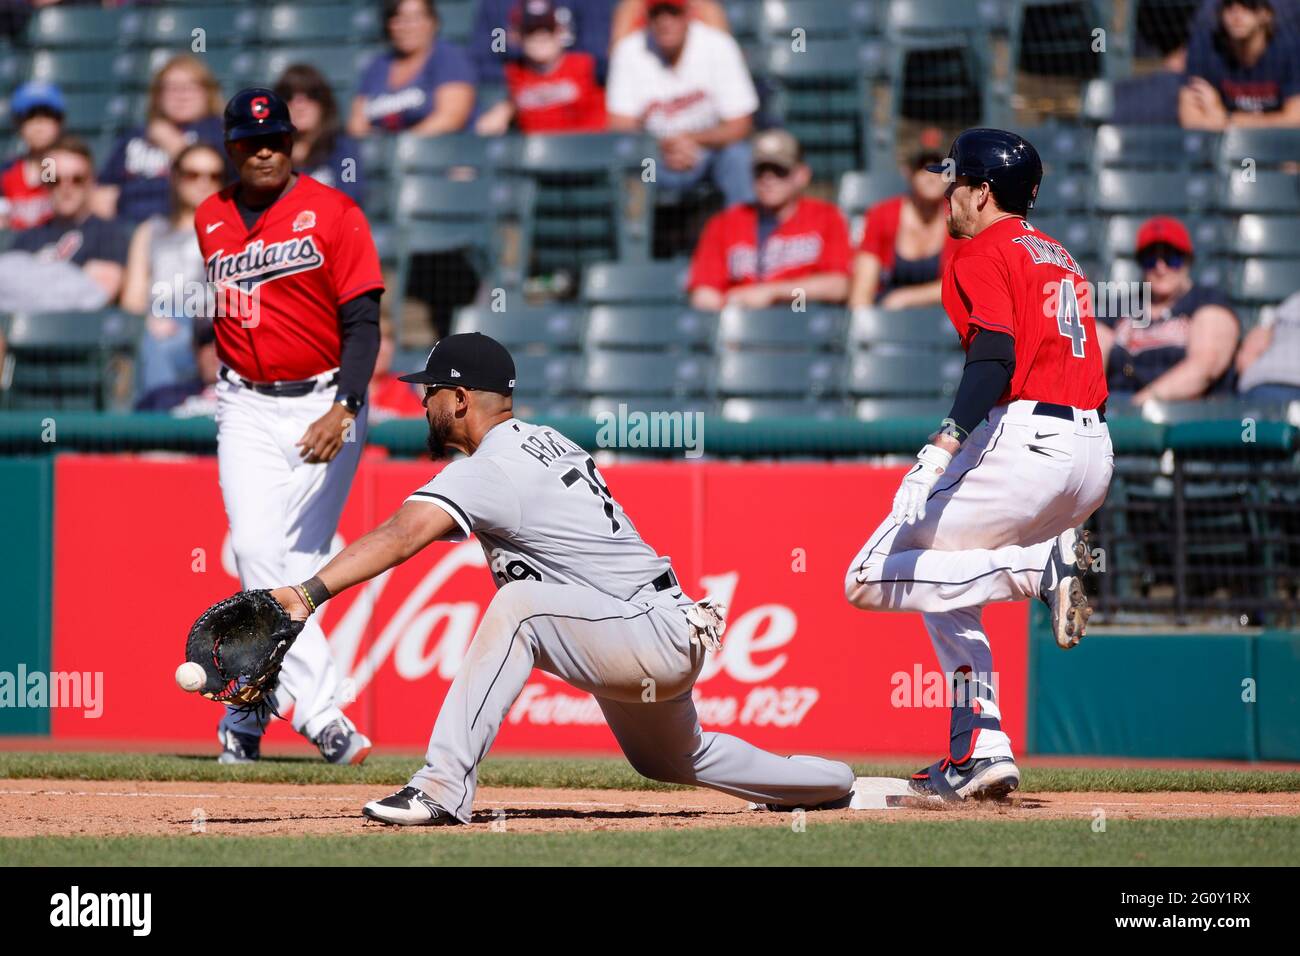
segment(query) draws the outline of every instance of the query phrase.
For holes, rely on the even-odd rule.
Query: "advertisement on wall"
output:
[[[600,472],[641,533],[672,564],[688,596],[712,596],[729,607],[723,650],[711,653],[694,692],[704,730],[727,731],[779,752],[810,751],[852,754],[937,754],[945,744],[948,718],[941,675],[919,614],[864,613],[845,603],[842,582],[847,565],[888,509],[902,471],[855,465],[691,463],[608,464]],[[214,742],[219,705],[181,692],[172,679],[190,626],[203,608],[239,589],[213,458],[61,455],[55,473],[53,671],[96,675],[102,687],[99,710],[54,709],[50,725],[56,738],[124,741]],[[322,622],[341,673],[347,712],[382,747],[423,750],[442,699],[496,590],[480,547],[473,541],[435,543],[401,566],[325,604]],[[616,752],[593,698],[537,670],[501,726],[498,751]],[[358,472],[334,545],[341,547],[380,523],[441,466],[366,455]],[[987,608],[983,618],[994,652],[1005,726],[1015,742],[1025,738],[1026,604]],[[272,739],[292,736],[287,725],[277,721]]]

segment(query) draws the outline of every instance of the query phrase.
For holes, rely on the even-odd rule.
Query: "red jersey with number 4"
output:
[[[209,283],[216,297],[215,322],[217,352],[221,360],[241,377],[260,382],[303,380],[340,366],[339,306],[369,291],[384,288],[381,268],[367,221],[359,206],[343,193],[306,176],[299,176],[291,188],[261,214],[250,229],[246,227],[234,200],[236,183],[207,198],[196,211],[195,227]]]
[[[974,238],[960,243],[945,269],[942,282],[942,304],[967,349],[977,327],[1011,335],[1015,340],[1016,364],[1013,378],[999,403],[1023,399],[1049,402],[1084,409],[1100,408],[1107,394],[1088,283],[1080,266],[1062,245],[1017,216],[996,222]]]

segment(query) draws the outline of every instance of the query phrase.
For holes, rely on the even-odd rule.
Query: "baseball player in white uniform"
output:
[[[706,786],[773,808],[849,807],[855,778],[848,764],[810,756],[780,757],[725,734],[702,732],[691,694],[709,647],[716,647],[724,626],[720,607],[686,597],[669,562],[646,544],[605,483],[588,453],[553,429],[513,418],[514,363],[506,349],[488,336],[472,333],[445,337],[431,352],[425,369],[402,379],[424,385],[431,455],[440,458],[446,445],[465,453],[407,499],[387,522],[347,547],[305,583],[272,592],[296,620],[305,617],[329,597],[394,567],[435,540],[478,537],[498,587],[437,716],[423,767],[401,791],[364,805],[365,816],[394,825],[453,825],[470,821],[478,766],[535,666],[595,696],[629,763],[639,772],[656,780]]]

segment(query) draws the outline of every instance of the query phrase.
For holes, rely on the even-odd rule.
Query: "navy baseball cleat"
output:
[[[1083,589],[1082,576],[1091,566],[1091,553],[1087,545],[1088,533],[1081,528],[1071,528],[1061,533],[1053,545],[1040,585],[1039,596],[1049,609],[1053,634],[1059,647],[1067,650],[1078,644],[1085,634],[1087,622],[1092,612]]]
[[[217,760],[222,764],[242,764],[253,763],[260,759],[260,736],[240,733],[218,727],[218,739],[223,749]]]
[[[343,765],[359,765],[366,759],[372,747],[370,739],[358,731],[344,716],[331,722],[314,738],[314,742],[327,762]]]
[[[367,803],[363,808],[363,815],[386,824],[410,826],[441,826],[460,825],[460,821],[421,790],[412,786],[407,786],[388,797]]]
[[[972,758],[959,765],[948,758],[914,774],[910,781],[910,789],[917,795],[938,798],[948,802],[959,802],[967,800],[989,800],[1004,799],[1020,785],[1020,774],[1013,758],[1009,756]]]

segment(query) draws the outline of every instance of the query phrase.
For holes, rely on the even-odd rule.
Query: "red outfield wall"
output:
[[[842,598],[843,571],[890,503],[902,470],[858,466],[653,463],[608,466],[601,473],[651,546],[670,556],[688,595],[715,594],[731,608],[723,652],[711,657],[695,691],[705,729],[726,730],[773,749],[857,753],[938,752],[946,737],[947,711],[943,706],[903,706],[923,699],[914,675],[938,668],[919,615],[857,612]],[[212,740],[219,706],[180,691],[172,679],[189,627],[203,608],[238,589],[213,459],[61,455],[56,465],[53,669],[104,672],[103,716],[92,720],[71,709],[53,710],[52,733],[66,738]],[[322,621],[342,671],[351,677],[356,696],[347,712],[382,746],[421,747],[483,610],[495,591],[476,541],[436,544],[389,574],[328,603]],[[502,750],[616,751],[592,698],[538,671],[505,721],[497,746]],[[352,541],[381,521],[437,469],[431,464],[366,457],[360,469],[339,529],[342,542]],[[1006,728],[1018,743],[1025,735],[1027,651],[1026,604],[990,607],[984,617],[995,652]]]

